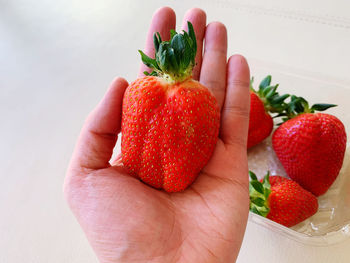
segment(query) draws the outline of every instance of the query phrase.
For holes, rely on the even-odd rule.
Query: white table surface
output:
[[[219,20],[227,25],[229,37],[229,53],[242,53],[250,60],[259,60],[323,75],[350,84],[350,4],[348,0],[329,1],[305,0],[284,1],[270,0],[229,1],[219,0],[168,1],[154,0],[143,1],[41,0],[0,0],[0,115],[1,119],[0,138],[0,263],[27,263],[98,262],[79,226],[68,209],[62,197],[62,184],[69,159],[76,139],[85,117],[103,95],[109,83],[116,75],[123,76],[130,81],[136,77],[140,59],[137,50],[143,47],[152,11],[165,4],[174,8],[180,20],[189,7],[200,7],[207,11],[208,21]],[[350,263],[350,239],[330,247],[313,247],[298,243],[253,223],[249,223],[237,263],[259,262],[280,263],[294,262],[331,263]]]

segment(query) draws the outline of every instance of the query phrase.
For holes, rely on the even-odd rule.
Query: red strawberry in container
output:
[[[269,219],[287,227],[291,227],[301,222],[315,214],[318,209],[318,202],[316,197],[308,191],[302,188],[299,184],[292,180],[279,176],[269,176],[269,172],[264,178],[261,183],[253,172],[249,172],[251,179],[249,187],[250,195],[250,211],[262,216],[269,218]]]
[[[284,114],[284,122],[274,133],[272,139],[273,147],[288,176],[297,182],[304,188],[317,196],[324,194],[336,179],[342,166],[346,147],[346,134],[344,126],[340,120],[332,115],[324,113],[315,113],[315,111],[322,111],[337,105],[329,104],[316,104],[310,107],[307,101],[301,97],[292,96],[289,105]]]
[[[207,88],[192,78],[192,70],[195,64],[195,59],[197,48],[195,34],[191,23],[188,23],[188,31],[181,34],[172,31],[170,41],[162,41],[159,34],[154,34],[155,54],[155,59],[150,58],[140,51],[143,63],[153,69],[152,73],[131,83],[124,94],[123,103],[122,130],[122,161],[128,172],[153,187],[163,189],[168,192],[182,191],[194,181],[200,171],[210,159],[218,139],[220,120],[220,112],[215,98]]]
[[[278,88],[278,84],[273,86],[271,84],[271,76],[269,75],[263,79],[259,85],[258,92],[252,87],[253,79],[252,77],[250,88],[251,91],[250,96],[251,101],[250,106],[250,116],[248,136],[248,143],[247,148],[250,148],[260,143],[271,134],[273,127],[273,119],[270,113],[280,113],[284,111],[285,105],[284,100],[290,95],[286,94],[280,96],[276,90]]]

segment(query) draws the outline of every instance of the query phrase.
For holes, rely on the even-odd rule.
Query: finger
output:
[[[208,25],[206,29],[205,36],[205,47],[201,69],[200,78],[200,82],[212,91],[217,100],[220,110],[224,100],[225,93],[226,79],[226,67],[227,45],[227,32],[225,26],[221,23],[217,22],[213,22]]]
[[[204,38],[206,26],[206,13],[201,9],[197,8],[193,8],[188,11],[185,15],[183,20],[182,29],[186,31],[188,31],[188,27],[187,22],[191,22],[194,28],[195,33],[197,42],[197,52],[195,62],[195,66],[193,70],[193,75],[192,75],[194,79],[198,80],[199,78],[201,68],[202,58],[203,40]]]
[[[175,13],[171,8],[167,7],[162,7],[155,12],[152,18],[151,24],[147,35],[145,48],[144,49],[144,53],[150,57],[154,58],[155,48],[154,50],[153,37],[154,33],[159,32],[162,40],[170,40],[170,30],[175,29],[176,21],[176,17]],[[139,77],[144,76],[143,71],[152,72],[149,68],[142,63],[140,69]]]
[[[235,55],[230,58],[227,64],[227,87],[225,101],[221,113],[221,127],[220,136],[224,143],[227,145],[243,147],[246,152],[247,144],[247,138],[249,122],[250,98],[249,86],[250,78],[249,68],[245,58],[239,55]]]
[[[116,143],[118,134],[121,128],[122,101],[124,92],[128,84],[123,78],[116,78],[112,83],[109,89],[102,100],[90,114],[87,119],[83,127],[74,152],[71,164],[71,168],[77,168],[98,169],[105,168],[110,166],[109,161],[112,155],[114,147]]]

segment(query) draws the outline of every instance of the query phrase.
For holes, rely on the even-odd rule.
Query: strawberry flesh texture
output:
[[[278,157],[290,178],[297,182],[304,188],[317,196],[324,194],[329,188],[337,177],[342,166],[346,145],[346,135],[344,126],[339,119],[334,116],[323,113],[304,113],[284,123],[274,132],[272,140],[274,149]]]
[[[181,83],[171,85],[157,77],[149,76],[141,78],[130,84],[125,93],[123,101],[122,140],[122,154],[123,164],[130,173],[137,176],[146,183],[156,188],[162,188],[168,192],[182,191],[195,180],[200,171],[210,159],[217,141],[220,121],[220,116],[215,98],[210,91],[198,82],[191,79]]]
[[[258,96],[258,95],[251,91],[250,96],[250,115],[249,124],[248,139],[248,143],[247,148],[253,147],[261,142],[270,135],[273,128],[273,119],[265,110],[264,104]]]
[[[302,188],[299,184],[292,180],[279,176],[270,176],[271,192],[269,196],[268,201],[270,211],[266,217],[289,228],[301,222],[310,217],[316,213],[318,209],[318,203],[317,199],[313,194]]]

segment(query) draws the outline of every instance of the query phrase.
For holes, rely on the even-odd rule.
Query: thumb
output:
[[[70,168],[77,169],[81,168],[94,169],[99,169],[106,168],[110,166],[109,162],[113,152],[117,139],[118,134],[121,129],[122,101],[125,90],[127,88],[128,84],[126,80],[122,78],[116,78],[112,83],[110,87],[101,101],[93,111],[89,115],[83,127],[73,154],[70,166]]]

